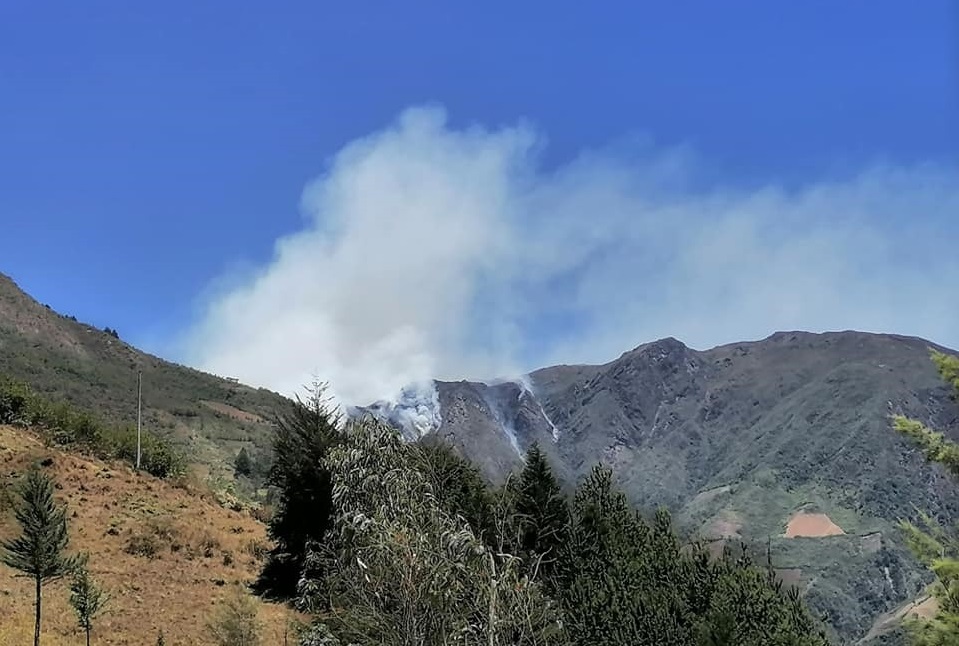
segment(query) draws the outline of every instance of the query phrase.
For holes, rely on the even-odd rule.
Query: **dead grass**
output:
[[[54,463],[47,468],[58,482],[57,498],[67,504],[72,552],[90,552],[90,571],[110,592],[112,600],[94,628],[95,645],[153,644],[162,628],[167,646],[190,646],[210,643],[205,626],[212,610],[232,584],[251,582],[259,568],[266,542],[265,527],[248,514],[221,508],[208,496],[199,496],[188,486],[178,486],[135,472],[124,466],[102,462],[44,447],[34,436],[20,430],[0,426],[0,485],[9,484],[34,461],[48,456]],[[33,637],[31,584],[0,564],[0,644],[28,644]],[[47,646],[75,645],[81,642],[63,581],[46,586],[44,600],[43,643]],[[265,644],[281,644],[291,615],[284,606],[259,602]],[[8,510],[0,515],[0,537],[6,538],[19,531]],[[130,549],[130,544],[150,545],[142,549]]]
[[[801,512],[795,514],[789,519],[784,536],[787,538],[806,537],[816,538],[829,536],[844,535],[845,531],[831,520],[827,514]]]
[[[243,410],[225,403],[204,400],[200,402],[210,409],[221,414],[236,420],[253,423],[265,423],[266,421],[260,416]]]
[[[705,531],[707,538],[716,539],[741,538],[741,532],[743,525],[741,516],[736,512],[729,510],[725,510],[708,525]]]

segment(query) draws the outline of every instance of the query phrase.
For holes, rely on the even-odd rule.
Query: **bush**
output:
[[[15,425],[24,423],[30,403],[31,395],[28,389],[23,385],[3,378],[0,382],[0,423]]]
[[[146,533],[132,535],[123,551],[129,554],[146,557],[152,559],[158,556],[160,549],[160,542],[158,538],[152,534]]]
[[[85,411],[79,411],[62,402],[51,402],[32,392],[26,385],[9,379],[0,378],[0,424],[10,424],[37,428],[49,441],[62,446],[76,445],[92,451],[105,459],[119,459],[136,464],[136,431],[131,429],[119,429],[107,426]],[[155,477],[165,478],[180,475],[184,467],[182,457],[166,442],[150,432],[142,431],[141,436],[141,468]]]
[[[184,467],[182,457],[177,453],[165,442],[150,433],[141,431],[141,468],[148,473],[160,478],[167,478],[182,474]],[[137,448],[136,429],[127,429],[125,430],[112,430],[104,433],[101,445],[110,457],[136,463]]]
[[[257,618],[257,606],[254,600],[237,587],[230,596],[220,603],[213,618],[208,627],[215,644],[219,646],[259,646],[261,642],[260,634],[261,630],[260,624]]]

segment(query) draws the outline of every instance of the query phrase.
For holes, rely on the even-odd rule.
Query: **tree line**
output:
[[[712,555],[704,544],[682,544],[665,509],[648,519],[631,507],[606,468],[597,467],[566,497],[543,453],[534,445],[525,456],[525,467],[499,487],[488,486],[476,468],[438,440],[405,443],[394,429],[370,418],[345,422],[327,405],[321,385],[278,420],[270,482],[279,492],[269,530],[274,545],[255,588],[262,596],[290,601],[315,619],[301,637],[301,645],[531,645],[654,644],[684,646],[820,646],[828,643],[820,623],[808,612],[797,590],[783,587],[769,563],[754,563],[745,551]]]

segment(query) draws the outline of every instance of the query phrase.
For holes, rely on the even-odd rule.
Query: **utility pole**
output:
[[[138,369],[137,380],[137,392],[138,396],[137,411],[137,440],[136,463],[136,469],[139,470],[141,463],[141,394],[142,390],[141,386],[142,380],[142,372]]]

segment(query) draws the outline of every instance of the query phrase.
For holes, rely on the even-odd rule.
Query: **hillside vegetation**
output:
[[[160,437],[168,438],[192,463],[201,464],[217,478],[231,479],[233,461],[240,449],[246,447],[255,459],[268,460],[270,416],[290,403],[286,398],[264,389],[258,389],[166,361],[138,350],[124,341],[117,330],[99,330],[40,304],[26,294],[7,276],[0,274],[0,376],[22,382],[52,402],[66,402],[116,427],[127,428],[136,426],[137,372],[143,372],[143,426]]]

